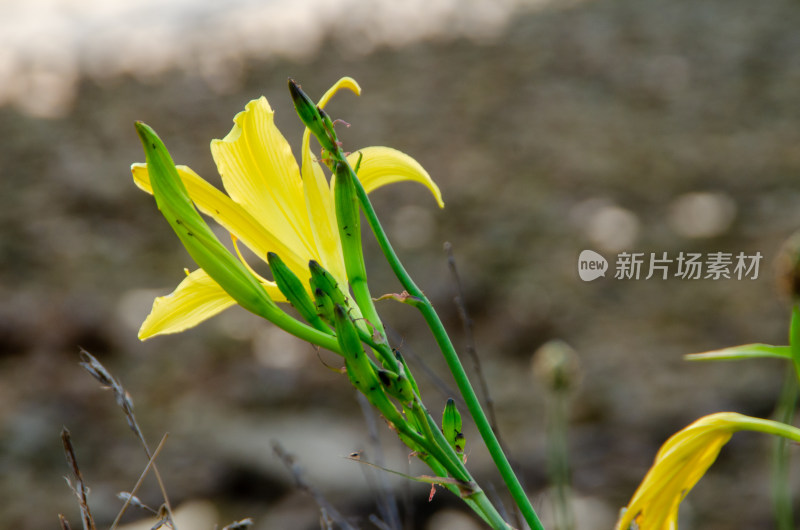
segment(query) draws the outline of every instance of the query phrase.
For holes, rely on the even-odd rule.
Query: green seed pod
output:
[[[442,431],[448,442],[458,454],[463,453],[465,446],[465,438],[462,432],[462,423],[461,416],[457,409],[453,399],[449,397],[444,410],[442,420]]]

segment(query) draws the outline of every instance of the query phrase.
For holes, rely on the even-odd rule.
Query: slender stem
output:
[[[789,446],[788,440],[782,437],[777,437],[774,442],[772,460],[772,479],[773,507],[777,527],[781,530],[790,530],[794,528],[791,495],[791,489],[789,481],[789,465],[790,455],[788,450]],[[787,372],[774,417],[775,420],[789,424],[794,414],[798,397],[798,385],[794,375]]]
[[[484,412],[454,347],[441,321],[431,303],[409,275],[395,253],[359,180],[354,178],[357,195],[368,222],[391,268],[406,291],[417,300],[413,305],[417,306],[431,330],[438,345],[444,356],[449,368],[492,458],[518,507],[529,526],[534,530],[543,530],[543,526],[508,461]]]
[[[800,382],[800,303],[793,303],[792,310],[789,341],[792,360],[798,380]]]
[[[571,505],[571,495],[569,479],[569,459],[567,438],[568,424],[568,393],[562,389],[554,389],[549,397],[548,424],[548,446],[550,474],[550,478],[553,485],[555,521],[557,530],[573,530],[575,525]]]

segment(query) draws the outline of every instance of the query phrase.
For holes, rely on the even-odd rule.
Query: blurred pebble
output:
[[[592,243],[601,250],[616,252],[631,248],[638,236],[640,223],[636,214],[631,211],[615,205],[611,204],[598,207],[586,216],[586,220],[583,226],[586,236]]]
[[[428,530],[478,530],[482,528],[472,516],[463,512],[450,509],[446,509],[437,512],[428,520],[425,528]]]
[[[724,234],[730,227],[736,215],[736,206],[734,202],[726,193],[693,192],[681,195],[673,201],[669,208],[668,221],[673,230],[680,235],[689,238],[709,238]]]

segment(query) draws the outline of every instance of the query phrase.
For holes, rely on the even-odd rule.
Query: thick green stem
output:
[[[360,182],[354,175],[356,192],[367,220],[391,268],[406,291],[413,297],[417,299],[415,303],[432,332],[438,345],[444,356],[449,368],[492,458],[518,507],[529,526],[534,530],[544,529],[540,521],[501,447],[484,412],[454,347],[443,325],[431,303],[409,275],[394,251]]]

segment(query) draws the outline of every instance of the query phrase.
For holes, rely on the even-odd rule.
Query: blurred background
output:
[[[23,529],[56,528],[58,512],[79,525],[77,502],[62,478],[69,474],[58,435],[63,425],[70,429],[98,524],[107,528],[122,505],[115,493],[131,489],[148,461],[112,397],[78,366],[79,346],[97,356],[126,386],[151,445],[171,433],[157,462],[173,505],[200,513],[199,530],[252,516],[255,528],[319,528],[319,508],[300,490],[270,445],[277,441],[296,457],[306,480],[343,514],[365,529],[386,497],[375,494],[382,479],[394,488],[406,528],[479,528],[450,494],[440,492],[428,503],[429,487],[382,475],[344,458],[355,450],[377,460],[364,415],[333,354],[319,353],[236,307],[186,333],[139,342],[135,334],[155,296],[169,293],[193,264],[149,197],[133,186],[128,166],[144,159],[132,122],[143,120],[156,129],[177,160],[219,185],[208,144],[229,133],[233,116],[250,100],[265,94],[276,111],[276,122],[298,154],[302,130],[292,108],[285,81],[291,75],[316,99],[342,75],[354,76],[364,89],[361,98],[343,92],[329,105],[330,114],[353,125],[340,131],[348,151],[369,145],[390,145],[415,157],[440,185],[447,207],[440,211],[424,187],[408,183],[375,192],[373,200],[404,262],[438,308],[459,349],[467,344],[453,299],[457,291],[441,245],[451,241],[503,438],[536,506],[547,516],[547,386],[531,370],[533,354],[549,340],[562,339],[574,348],[579,363],[569,409],[569,445],[576,517],[580,529],[610,528],[668,436],[704,414],[727,410],[765,417],[773,412],[787,366],[773,361],[690,365],[681,355],[749,342],[786,344],[789,305],[775,287],[774,271],[782,242],[800,227],[800,8],[795,0],[488,0],[378,1],[334,0],[201,2],[193,1],[5,0],[0,3],[0,501],[0,527]],[[773,528],[769,475],[771,439],[737,433],[682,507],[681,529]],[[762,253],[758,279],[613,278],[615,257],[621,252]],[[387,301],[378,306],[423,383],[425,401],[437,417],[453,385],[422,321],[411,308]],[[484,487],[506,497],[472,424],[465,421],[470,467]],[[377,421],[384,464],[410,474],[424,473],[381,422]],[[611,262],[607,276],[587,284],[577,277],[577,257],[584,248],[600,252]],[[376,293],[399,290],[372,240],[367,240],[370,280]],[[139,492],[143,502],[161,504],[158,488],[150,476]],[[442,384],[425,376],[426,368],[442,376]]]

